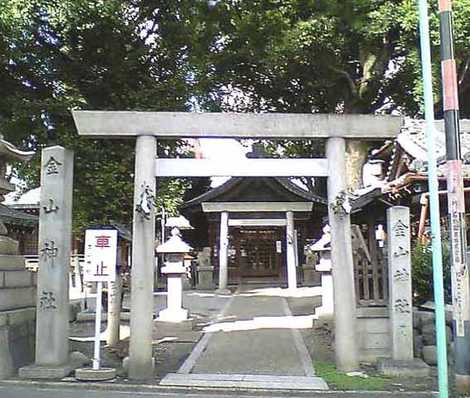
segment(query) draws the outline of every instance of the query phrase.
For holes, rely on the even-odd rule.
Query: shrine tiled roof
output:
[[[0,204],[0,220],[7,224],[23,225],[28,226],[33,226],[37,224],[39,219],[36,215],[26,213],[12,208],[2,204]]]
[[[398,177],[396,173],[398,167],[399,161],[404,160],[409,171],[424,174],[426,174],[427,168],[427,153],[425,123],[424,120],[406,118],[404,123],[395,141],[389,141],[381,148],[374,153],[371,158],[382,159],[386,157],[388,161],[388,167],[386,171],[385,180],[390,181]],[[438,163],[438,173],[441,177],[446,175],[445,155],[446,155],[444,124],[442,119],[435,122],[435,141],[436,155]],[[464,177],[470,178],[470,120],[460,120],[460,133],[462,156],[464,160],[464,167],[463,169]]]
[[[300,201],[305,201],[312,202],[324,205],[327,203],[326,199],[314,193],[308,191],[298,186],[287,178],[283,177],[263,177],[267,180],[270,180],[276,183],[293,197],[298,199]],[[181,208],[187,208],[201,204],[203,202],[211,201],[228,192],[234,188],[247,177],[233,177],[220,186],[216,187],[193,199],[186,202]]]

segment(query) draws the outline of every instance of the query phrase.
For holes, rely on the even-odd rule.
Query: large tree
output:
[[[420,114],[421,87],[416,8],[414,0],[125,0],[3,0],[0,10],[0,130],[9,140],[26,147],[37,149],[53,140],[76,150],[75,219],[77,225],[85,225],[91,221],[102,222],[131,220],[133,148],[130,141],[93,141],[77,137],[70,113],[71,108],[84,109],[191,110],[193,104],[204,110],[371,113],[396,111],[413,116]],[[455,0],[455,30],[462,117],[470,116],[470,0]],[[433,2],[431,23],[435,68],[436,111],[441,109],[439,75],[437,9]],[[320,147],[315,143],[301,144],[284,142],[284,150],[291,155],[312,156]],[[38,183],[37,159],[31,165],[18,168],[19,175],[33,185]],[[180,142],[160,142],[159,150],[166,153],[184,152]],[[187,182],[172,182],[168,192],[183,192]],[[182,196],[167,196],[165,200],[176,205]],[[351,148],[360,161],[364,148]]]
[[[203,45],[211,43],[200,51],[199,79],[203,84],[203,97],[209,105],[234,110],[295,112],[327,112],[366,113],[399,111],[412,116],[420,113],[421,81],[419,56],[417,6],[415,0],[256,0],[248,2],[232,0],[210,2],[205,16],[203,34],[212,39],[199,41]],[[467,98],[470,92],[470,0],[455,0],[455,38],[463,116],[470,115],[470,104]],[[440,101],[437,2],[431,2],[431,22],[435,67],[437,101]]]
[[[75,150],[75,165],[74,220],[77,228],[91,223],[128,222],[132,219],[133,141],[94,141],[78,137],[70,113],[70,109],[131,110],[188,110],[191,93],[191,85],[187,78],[189,73],[188,54],[192,37],[189,14],[192,9],[192,2],[188,1],[56,0],[5,0],[0,11],[0,85],[2,92],[0,99],[0,130],[8,140],[33,149],[55,142]],[[160,181],[161,194],[157,201],[173,210],[181,201],[185,190],[190,186],[189,181]],[[163,141],[158,144],[161,154],[186,156],[188,149],[181,141]],[[38,156],[31,164],[17,168],[20,177],[26,179],[30,186],[38,184]]]
[[[415,0],[256,0],[248,2],[232,0],[224,0],[208,4],[201,33],[213,41],[202,40],[200,49],[198,76],[202,88],[201,101],[210,109],[240,111],[365,113],[369,114],[398,112],[406,115],[419,116],[421,112],[422,92],[419,52],[417,5]],[[470,117],[470,0],[455,0],[455,45],[459,79],[462,117]],[[361,166],[367,157],[368,143],[349,141],[348,145],[349,183],[353,189],[361,185]],[[437,9],[437,2],[431,2],[431,20],[437,116],[441,115],[440,75],[438,46],[439,42]],[[310,156],[324,146],[314,142],[304,144],[286,142],[278,144],[288,156]]]

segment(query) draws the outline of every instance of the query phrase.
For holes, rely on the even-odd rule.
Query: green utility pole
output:
[[[427,0],[418,0],[419,10],[419,18],[422,68],[426,126],[426,138],[428,161],[428,183],[430,198],[430,210],[432,241],[433,280],[435,305],[436,333],[439,392],[439,398],[448,398],[448,384],[446,338],[446,332],[444,298],[442,256],[440,221],[440,215],[438,191],[437,166],[436,161],[434,116],[433,99],[430,44]]]
[[[453,45],[452,0],[439,0],[440,34],[440,46],[443,98],[443,107],[445,124],[446,144],[448,206],[449,226],[449,237],[451,245],[452,275],[453,324],[454,328],[456,386],[460,392],[470,392],[470,308],[469,285],[470,281],[466,262],[466,240],[465,205],[462,171],[462,162],[460,142],[458,87]]]

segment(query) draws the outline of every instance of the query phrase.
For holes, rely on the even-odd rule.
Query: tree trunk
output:
[[[347,140],[346,151],[347,179],[347,185],[348,189],[353,190],[363,187],[363,167],[367,159],[368,155],[369,146],[368,142],[361,141],[357,140]]]

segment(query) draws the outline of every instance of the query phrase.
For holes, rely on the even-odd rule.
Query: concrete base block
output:
[[[321,273],[316,271],[315,266],[313,265],[305,264],[302,266],[303,270],[303,285],[306,286],[311,286],[320,285],[321,283]]]
[[[37,365],[33,364],[33,365],[23,367],[19,369],[19,377],[25,379],[61,379],[71,374],[74,368],[69,364],[64,365],[60,366],[45,366]]]
[[[122,364],[122,368],[124,372],[124,374],[128,374],[129,367],[129,363],[130,359],[129,356],[127,356],[123,359]],[[155,359],[153,356],[152,361],[152,368],[155,369]]]
[[[19,242],[10,237],[6,236],[0,236],[0,252],[5,255],[18,255],[19,253]]]
[[[96,318],[96,316],[95,312],[89,312],[81,311],[83,312],[79,312],[76,316],[76,321],[79,322],[89,322],[93,321],[94,322]],[[127,312],[121,311],[120,316],[120,320],[123,321],[130,321],[130,312]],[[105,322],[107,321],[107,313],[102,313],[102,317],[100,321]]]
[[[75,378],[82,381],[104,381],[114,379],[116,376],[116,369],[112,368],[102,368],[98,369],[86,368],[79,368],[75,370]]]
[[[154,335],[156,332],[159,336],[164,335],[172,335],[176,333],[183,332],[187,332],[193,330],[196,323],[196,319],[190,318],[180,322],[166,322],[159,319],[154,321]]]
[[[159,312],[159,314],[157,320],[158,321],[166,322],[171,323],[178,323],[183,322],[188,320],[188,316],[189,314],[188,310],[182,308],[178,310],[171,309],[167,308]]]
[[[27,307],[34,307],[36,303],[37,296],[36,295],[36,287],[31,286],[29,287],[6,288],[0,289],[0,311],[19,309]]]
[[[12,255],[0,254],[0,270],[4,270],[8,271],[13,270],[25,270],[25,260],[23,256],[17,255]]]
[[[224,295],[230,295],[233,293],[228,289],[216,289],[215,293],[217,294]]]
[[[388,358],[384,358],[377,361],[377,368],[379,372],[387,376],[398,377],[424,377],[429,376],[430,372],[430,367],[420,359],[406,360],[395,360]]]
[[[197,284],[196,289],[201,290],[210,290],[214,289],[214,282],[213,275],[214,267],[210,266],[201,266],[197,267],[198,278],[197,279],[198,283]]]
[[[428,364],[429,365],[433,366],[437,365],[437,347],[434,345],[424,345],[422,348],[422,354],[424,362]]]

